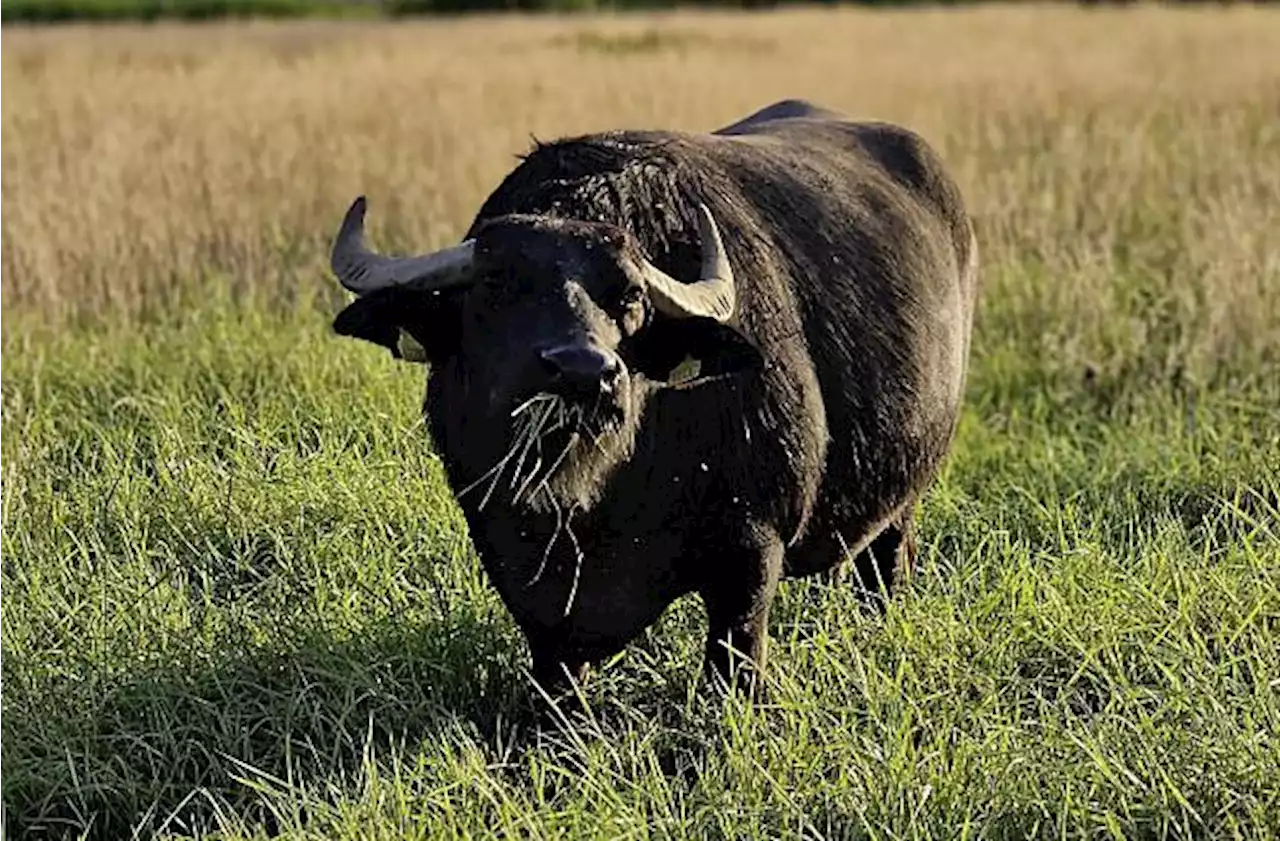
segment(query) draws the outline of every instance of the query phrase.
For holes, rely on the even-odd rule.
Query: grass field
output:
[[[5,31],[3,35],[3,808],[8,838],[218,835],[225,838],[1280,838],[1280,99],[1280,13],[1259,8],[1090,10],[1009,5],[975,10],[459,20],[407,24],[312,22]],[[922,511],[920,572],[882,616],[862,611],[851,592],[815,581],[786,585],[772,620],[771,703],[719,702],[698,687],[702,606],[684,601],[586,688],[591,715],[562,727],[530,728],[525,648],[484,578],[417,416],[422,370],[327,332],[343,297],[324,269],[329,238],[352,196],[368,193],[372,240],[386,249],[432,248],[456,240],[484,196],[535,137],[630,125],[710,129],[772,100],[796,95],[921,130],[953,167],[977,219],[985,266],[966,410],[952,459]]]

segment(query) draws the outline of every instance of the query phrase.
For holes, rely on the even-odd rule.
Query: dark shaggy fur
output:
[[[914,504],[933,480],[952,439],[964,386],[977,278],[977,248],[961,195],[937,157],[917,135],[893,125],[854,122],[802,102],[781,102],[713,134],[619,131],[538,145],[487,199],[467,235],[477,239],[484,279],[473,288],[431,296],[394,290],[360,299],[338,318],[338,331],[393,347],[397,327],[418,338],[432,362],[425,406],[429,424],[488,574],[529,639],[537,677],[552,682],[624,647],[678,597],[696,591],[709,609],[708,663],[723,675],[732,667],[726,643],[763,665],[768,609],[780,579],[832,569],[849,557],[862,583],[890,583],[911,565]],[[607,414],[583,413],[584,440],[569,442],[531,500],[472,489],[512,445],[509,407],[536,388],[523,358],[548,334],[585,335],[622,361],[624,384]],[[699,274],[698,203],[708,206],[720,229],[736,278],[739,314],[731,324],[667,319],[628,298],[612,267],[620,251],[634,248],[675,278],[691,280]],[[678,387],[667,374],[686,355],[701,360],[704,380]]]

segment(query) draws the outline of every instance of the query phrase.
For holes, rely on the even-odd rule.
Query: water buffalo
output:
[[[340,283],[358,296],[334,320],[335,332],[385,346],[395,358],[427,363],[425,417],[484,569],[529,642],[535,678],[554,689],[582,675],[588,663],[621,650],[683,594],[700,594],[709,619],[705,664],[712,675],[756,677],[765,664],[768,612],[780,580],[852,565],[859,581],[889,585],[914,562],[914,510],[952,443],[966,377],[979,262],[974,232],[960,192],[933,150],[911,130],[880,122],[859,122],[802,101],[784,101],[712,133],[641,130],[604,132],[535,145],[484,202],[462,242],[425,256],[393,257],[372,253],[363,243],[364,197],[355,199],[334,242],[331,266]]]

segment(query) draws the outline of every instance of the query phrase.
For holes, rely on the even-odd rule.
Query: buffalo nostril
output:
[[[539,352],[539,360],[545,373],[551,376],[557,376],[561,371],[561,365],[556,355],[550,351],[544,350]]]
[[[567,345],[540,350],[539,355],[540,361],[547,373],[566,383],[578,386],[590,386],[610,388],[616,383],[620,373],[620,367],[617,361],[612,355],[588,346]]]

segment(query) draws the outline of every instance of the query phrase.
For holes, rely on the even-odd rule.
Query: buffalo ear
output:
[[[650,379],[675,388],[688,388],[759,369],[763,364],[763,357],[757,346],[735,327],[706,318],[670,319],[659,317],[631,340],[629,364]]]
[[[456,352],[460,337],[459,307],[455,297],[444,294],[417,292],[392,288],[374,292],[354,300],[336,316],[332,326],[337,334],[370,342],[386,348],[394,358],[417,363],[440,361]]]

